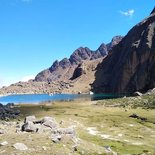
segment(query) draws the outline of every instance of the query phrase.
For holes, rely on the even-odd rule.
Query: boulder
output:
[[[42,124],[48,121],[54,121],[56,120],[52,117],[45,116],[47,117],[44,117],[41,121]]]
[[[44,121],[43,125],[51,128],[51,129],[56,128],[57,128],[57,123],[55,121],[49,120],[45,122]]]
[[[24,121],[24,123],[26,123],[30,121],[31,122],[35,122],[36,121],[36,117],[34,115],[32,116],[27,116]]]
[[[28,121],[28,122],[23,125],[22,127],[22,131],[31,132],[37,132],[38,128],[36,126],[33,122]]]

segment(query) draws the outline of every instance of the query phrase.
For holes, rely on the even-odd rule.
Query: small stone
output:
[[[51,138],[53,142],[56,143],[60,142],[61,138],[62,138],[61,135],[58,135],[54,134],[54,136],[53,134]]]
[[[47,149],[44,145],[42,148],[45,152]]]
[[[73,150],[73,151],[77,151],[78,149],[77,148],[77,144],[76,144],[72,146]]]
[[[4,146],[9,144],[7,143],[9,142],[5,141],[1,143],[0,142],[0,146]]]
[[[111,146],[104,146],[105,148],[106,153],[107,152],[111,152],[112,151],[110,147]]]
[[[0,130],[0,134],[4,134],[5,133],[1,128]]]
[[[12,146],[17,150],[23,151],[28,150],[28,148],[25,144],[21,143],[17,143]]]

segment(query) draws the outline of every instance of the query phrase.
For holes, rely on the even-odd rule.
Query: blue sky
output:
[[[58,59],[59,60],[70,55],[74,50],[81,46],[86,46],[93,50],[97,49],[102,42],[106,43],[110,42],[111,38],[116,35],[124,35],[138,22],[149,15],[155,4],[155,0],[114,0],[0,0],[0,72],[0,86],[5,85],[22,80],[29,77],[35,75],[42,70],[51,66],[54,60]]]

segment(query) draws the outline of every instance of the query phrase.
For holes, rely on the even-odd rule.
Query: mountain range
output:
[[[0,90],[0,94],[25,93],[31,93],[29,94],[38,93],[89,93],[91,89],[91,85],[95,79],[95,74],[97,65],[102,62],[102,60],[106,57],[113,47],[119,43],[122,39],[124,37],[120,36],[117,36],[113,37],[110,43],[106,44],[102,43],[96,51],[91,50],[87,47],[81,47],[77,49],[71,54],[70,58],[64,58],[60,61],[56,60],[52,65],[52,66],[44,70],[37,74],[34,80],[31,80],[27,82],[20,82],[13,84],[8,87],[4,87]]]
[[[28,82],[19,82],[8,87],[0,88],[0,94],[15,93],[87,93],[91,91],[95,93],[133,93],[136,91],[144,92],[155,87],[155,70],[154,72],[155,64],[155,7],[149,16],[136,25],[129,31],[125,37],[119,36],[114,37],[109,44],[101,44],[99,48],[95,52],[86,47],[81,47],[76,50],[71,54],[70,58],[65,58],[60,61],[56,60],[49,68],[42,71],[36,75],[35,79]]]
[[[109,51],[117,44],[121,41],[123,37],[121,36],[117,36],[113,37],[111,42],[108,44],[101,44],[99,48],[95,51],[90,50],[88,47],[81,47],[75,50],[71,55],[69,59],[67,58],[65,58],[60,61],[56,60],[52,65],[51,67],[45,70],[40,72],[35,78],[35,81],[39,82],[42,81],[51,82],[59,80],[60,81],[68,79],[72,79],[72,77],[76,67],[81,64],[85,61],[89,61],[98,59],[107,56]]]

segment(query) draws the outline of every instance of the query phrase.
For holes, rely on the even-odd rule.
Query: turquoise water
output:
[[[25,94],[23,95],[10,95],[2,97],[0,97],[0,103],[4,104],[11,103],[39,103],[47,101],[69,101],[79,99],[83,99],[96,100],[101,99],[114,98],[117,96],[104,94],[96,95],[86,95],[82,94],[84,95],[78,94],[56,94],[49,96],[51,95],[45,94]]]

